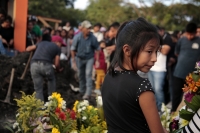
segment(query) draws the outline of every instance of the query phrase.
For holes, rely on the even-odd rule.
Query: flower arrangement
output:
[[[100,113],[98,109],[92,106],[90,106],[87,100],[83,100],[85,101],[77,101],[75,102],[73,110],[76,112],[77,122],[77,126],[80,133],[106,133],[107,131],[107,127],[106,122],[102,119],[100,117]]]
[[[196,63],[196,67],[194,67],[198,70],[194,72],[189,74],[186,78],[186,84],[185,84],[183,89],[184,95],[184,101],[186,105],[180,109],[179,114],[173,118],[171,123],[170,126],[171,131],[177,133],[185,133],[196,132],[200,132],[200,130],[198,130],[200,126],[200,104],[200,61]]]
[[[48,98],[48,102],[45,103],[40,100],[35,98],[35,93],[32,95],[26,95],[22,91],[22,98],[20,99],[14,99],[17,101],[17,105],[19,108],[17,112],[16,118],[16,122],[13,124],[13,128],[16,133],[94,133],[106,133],[107,131],[107,126],[105,121],[101,114],[103,112],[101,111],[102,105],[102,101],[101,97],[97,97],[97,102],[98,108],[91,106],[87,100],[81,101],[76,101],[72,110],[68,109],[66,109],[66,103],[63,99],[60,94],[55,92],[50,96]]]
[[[76,127],[75,112],[72,110],[66,109],[66,102],[62,99],[60,94],[56,93],[54,93],[50,96],[48,98],[48,102],[44,103],[40,100],[35,98],[35,94],[31,95],[25,95],[22,91],[22,98],[18,100],[14,99],[17,101],[17,105],[19,108],[17,112],[19,113],[16,116],[16,121],[13,125],[13,129],[15,129],[16,133],[33,133],[31,132],[38,133],[49,133],[47,132],[56,133],[67,133],[72,131],[77,128]]]
[[[171,118],[171,114],[169,113],[171,113],[170,109],[167,108],[164,104],[163,102],[161,109],[162,114],[160,118],[161,118],[161,123],[164,128],[169,132],[170,131],[169,128]]]

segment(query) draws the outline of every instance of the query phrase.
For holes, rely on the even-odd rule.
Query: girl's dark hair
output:
[[[127,44],[131,47],[131,56],[130,58],[133,70],[134,70],[136,73],[137,69],[134,64],[134,59],[136,59],[136,62],[140,51],[144,49],[145,45],[152,39],[157,39],[160,45],[162,43],[162,39],[160,35],[159,35],[157,31],[158,29],[153,25],[148,22],[144,19],[143,18],[139,18],[136,20],[132,21],[123,23],[119,29],[116,38],[116,48],[114,57],[108,70],[110,74],[114,75],[114,70],[116,66],[119,66],[122,70],[126,70],[123,66],[123,57],[124,59],[123,47],[126,43]]]

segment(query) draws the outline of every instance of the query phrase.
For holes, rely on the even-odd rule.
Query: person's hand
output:
[[[58,72],[61,72],[65,69],[63,67],[59,69]]]
[[[2,38],[2,41],[3,43],[8,45],[8,44],[6,40]]]
[[[95,61],[95,67],[98,68],[99,68],[100,64],[99,61]]]
[[[77,71],[77,67],[76,62],[73,58],[72,61],[72,69],[75,71]]]
[[[170,133],[164,128],[163,126],[164,133]]]

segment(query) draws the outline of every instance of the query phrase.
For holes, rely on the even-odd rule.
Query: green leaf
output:
[[[11,127],[10,128],[7,124],[5,127],[4,125],[4,128],[9,130],[10,132],[14,133],[14,132]]]
[[[181,128],[177,130],[172,132],[173,133],[181,133],[184,127],[182,128]]]
[[[184,109],[183,109],[180,111],[179,112],[180,117],[188,121],[190,121],[193,117],[195,113],[190,112]]]
[[[68,126],[63,129],[62,133],[64,133],[68,132],[69,128],[70,130],[71,124],[68,125]]]
[[[196,105],[195,107],[195,104],[191,102],[191,103],[185,100],[185,102],[187,106],[188,107],[194,111],[195,113],[198,109]]]
[[[192,73],[192,77],[195,82],[196,82],[200,79],[200,75],[199,75]]]
[[[194,112],[197,112],[200,107],[200,103],[199,105],[200,101],[200,95],[196,95],[192,98],[191,102],[187,102],[185,99],[185,102],[187,106],[187,107],[191,108]]]

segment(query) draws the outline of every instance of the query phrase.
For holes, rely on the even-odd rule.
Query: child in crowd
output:
[[[99,56],[99,65],[98,69],[97,67],[95,67],[96,75],[96,86],[94,92],[99,95],[101,95],[100,88],[105,76],[105,74],[107,70],[107,65],[105,60],[104,49],[106,46],[105,42],[103,41],[101,41],[100,44],[100,48],[101,48]]]
[[[108,54],[109,56],[110,54],[109,60],[110,58],[110,62],[111,62],[114,56],[115,50],[116,45],[115,47],[116,42],[115,44],[115,39],[118,29],[120,26],[121,25],[117,22],[114,22],[109,28],[108,35],[108,39],[106,41],[106,50]]]
[[[161,124],[161,123],[156,105],[154,93],[152,88],[150,82],[146,79],[141,78],[137,73],[138,70],[147,73],[157,60],[157,53],[160,47],[162,40],[157,31],[155,26],[152,25],[142,18],[137,19],[137,20],[124,23],[119,30],[116,37],[116,48],[115,55],[111,64],[108,70],[108,73],[105,78],[101,90],[102,88],[103,107],[108,127],[108,132],[111,133],[151,133],[163,133],[165,132]]]

